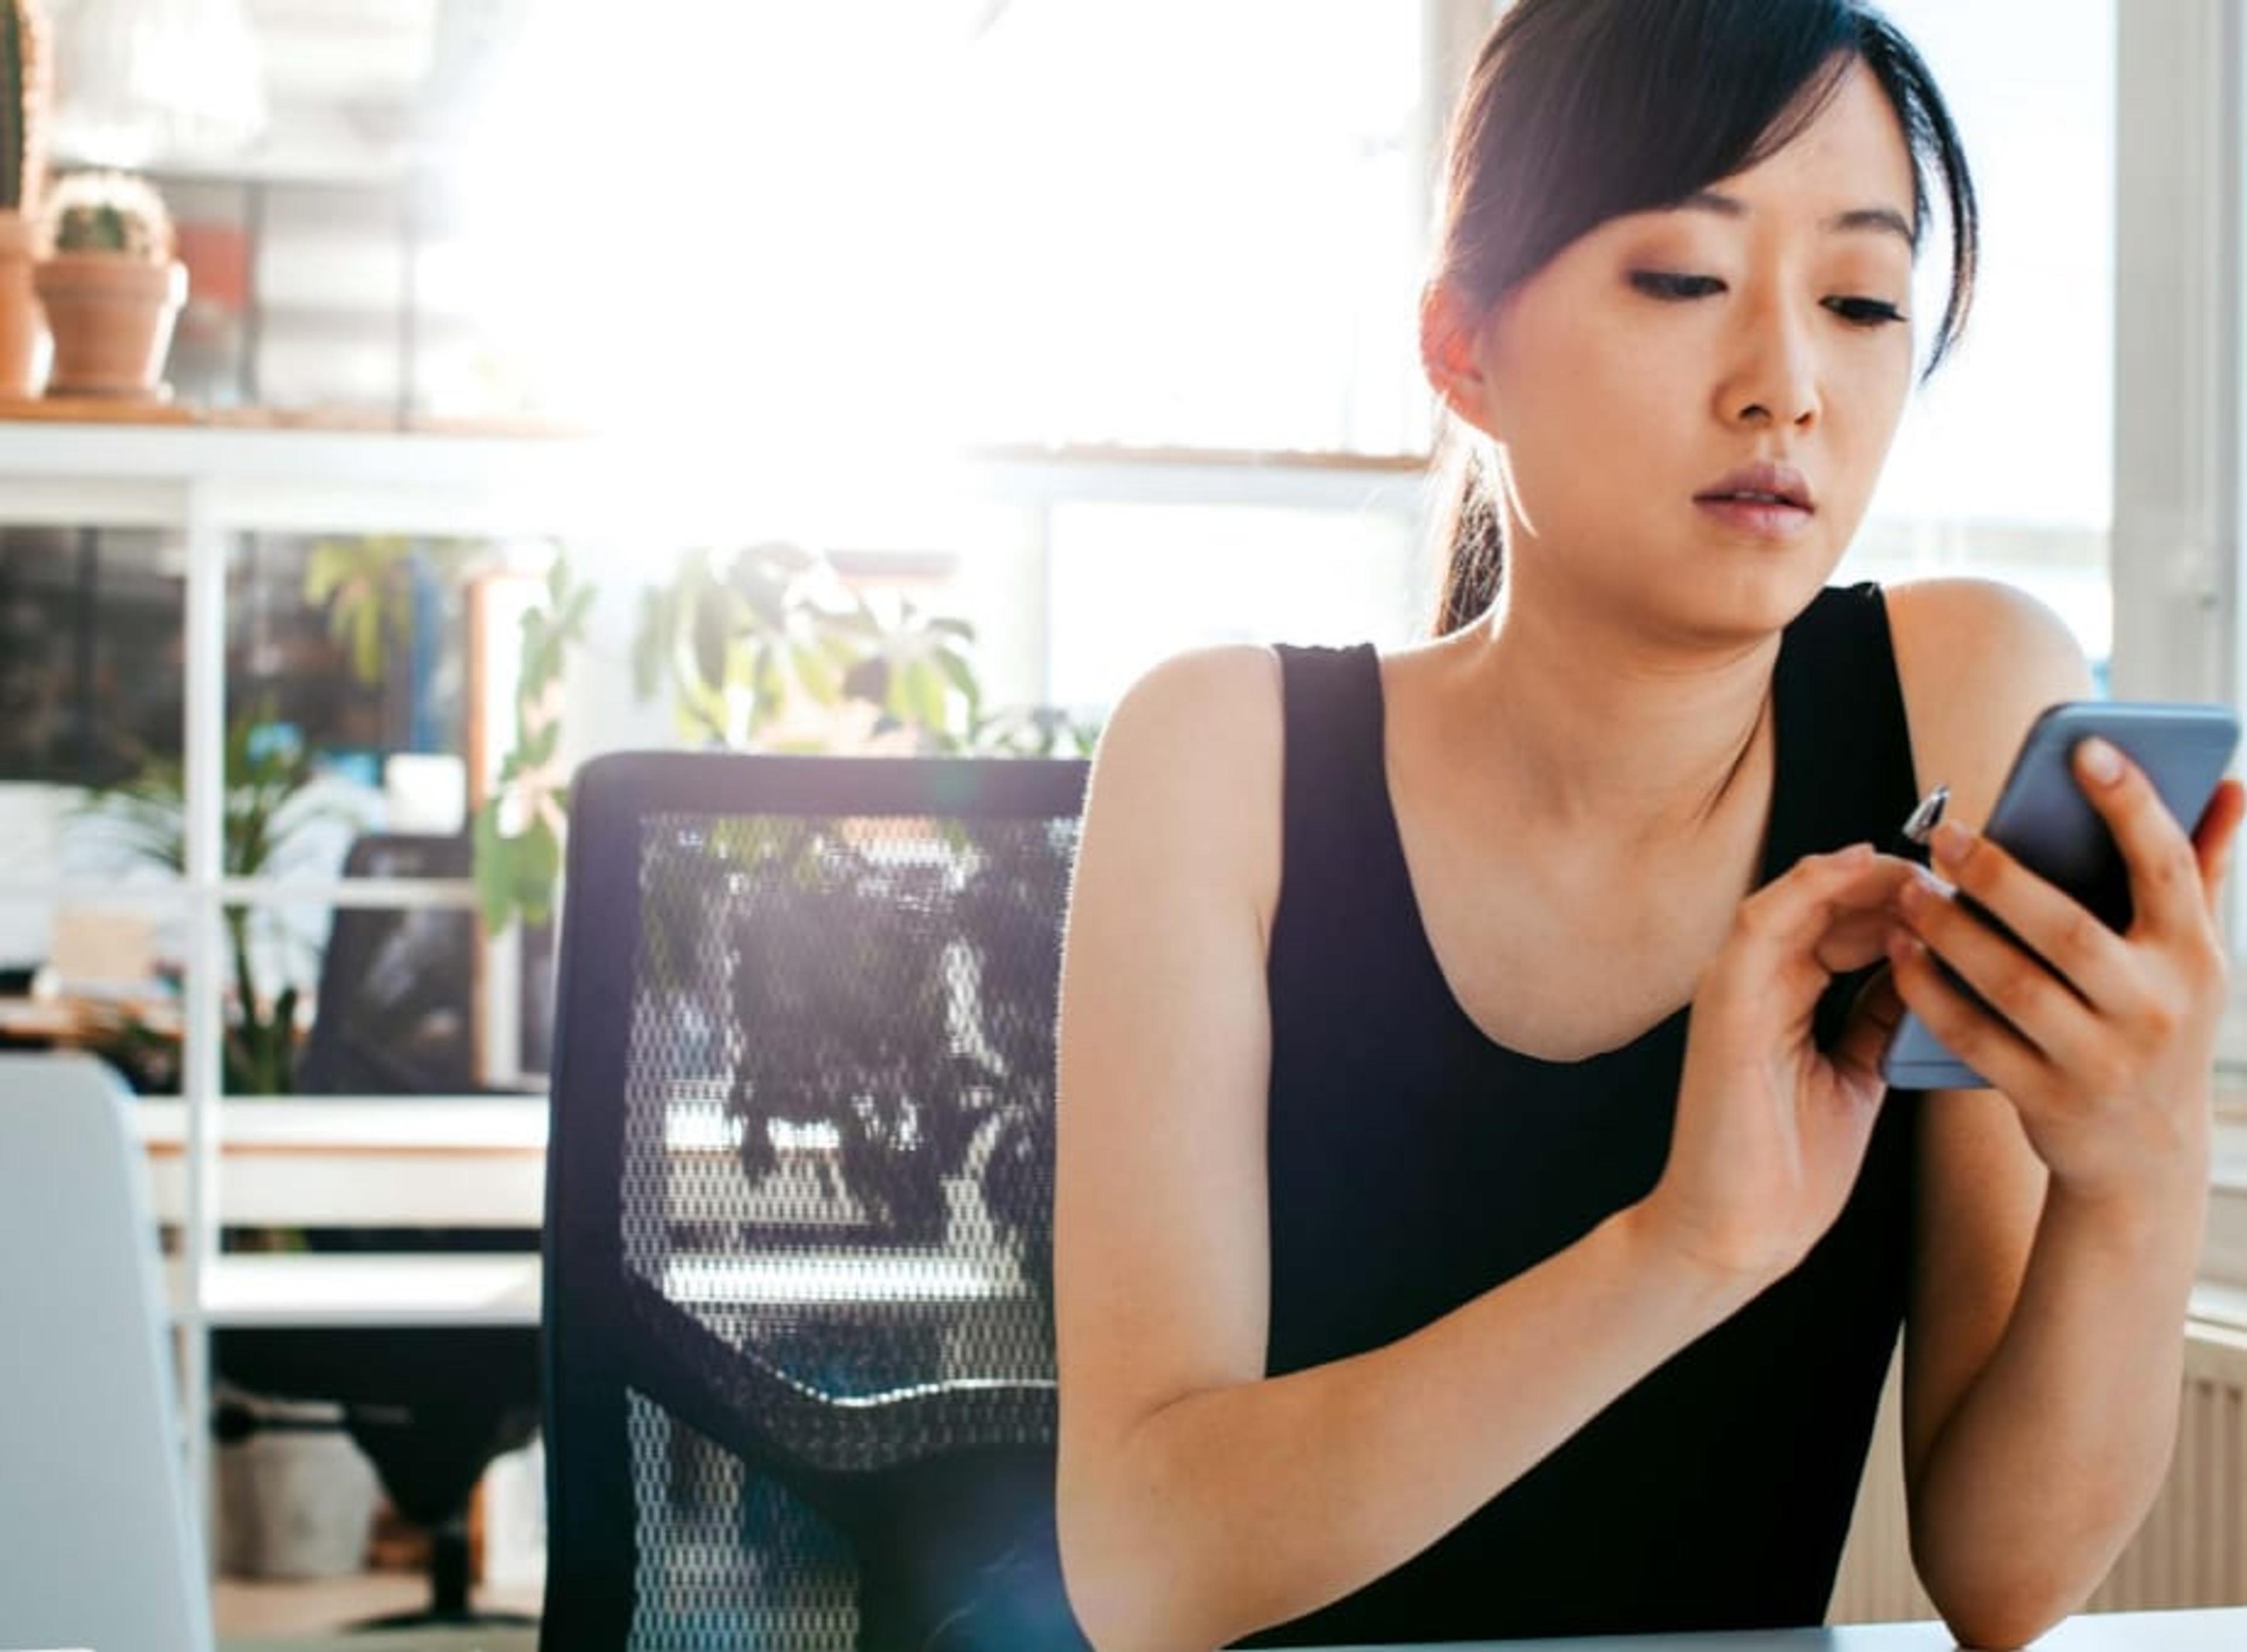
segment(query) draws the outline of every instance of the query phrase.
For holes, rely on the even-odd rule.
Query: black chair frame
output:
[[[1051,1382],[948,1382],[846,1401],[817,1393],[706,1330],[626,1266],[623,1232],[628,1041],[618,1030],[633,1000],[643,896],[639,876],[622,874],[644,821],[657,816],[1071,819],[1080,812],[1089,765],[1076,761],[833,758],[632,753],[602,758],[581,769],[574,790],[557,1007],[544,1237],[543,1376],[549,1562],[541,1646],[548,1652],[625,1648],[632,1630],[637,1541],[626,1393],[637,1390],[849,1533],[864,1576],[882,1575],[884,1594],[863,1587],[857,1601],[862,1649],[899,1645],[932,1604],[915,1591],[961,1558],[914,1553],[932,1529],[980,1530],[987,1521],[921,1518],[933,1509],[1028,1508],[1050,1550],[1055,1386]],[[867,1490],[877,1470],[889,1475],[885,1496],[923,1465],[888,1460],[878,1442],[905,1411],[915,1411],[952,1443],[919,1487],[912,1531],[898,1531]],[[1011,1553],[966,1560],[983,1572],[1025,1563]],[[816,1454],[778,1444],[782,1435],[823,1441]],[[984,1646],[971,1632],[942,1645]],[[1070,1626],[1053,1644],[1082,1645]]]

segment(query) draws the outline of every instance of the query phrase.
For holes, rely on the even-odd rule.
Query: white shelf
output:
[[[228,1100],[213,1108],[206,1151],[216,1157],[215,1208],[231,1226],[402,1226],[536,1228],[543,1223],[548,1111],[544,1097],[318,1097]],[[736,1219],[768,1221],[799,1230],[845,1229],[861,1218],[857,1207],[835,1197],[829,1151],[815,1142],[780,1143],[775,1168],[752,1195],[739,1170],[740,1126],[707,1102],[686,1101],[673,1110],[666,1130],[679,1221],[703,1219],[714,1189],[737,1201]],[[153,1212],[162,1225],[187,1222],[188,1106],[177,1099],[151,1098],[137,1102],[131,1114],[137,1138],[147,1154]]]
[[[225,1150],[251,1154],[404,1151],[468,1156],[522,1154],[543,1155],[547,1141],[547,1102],[544,1096],[414,1096],[244,1098],[227,1100],[219,1110],[218,1142]],[[185,1144],[186,1104],[170,1098],[143,1098],[130,1112],[136,1135],[145,1148],[176,1151]]]
[[[221,1257],[206,1267],[200,1305],[189,1300],[181,1269],[169,1269],[168,1298],[176,1321],[214,1328],[270,1328],[536,1326],[540,1321],[540,1259],[535,1255],[447,1255],[409,1256],[279,1254]]]
[[[206,510],[214,527],[251,531],[395,531],[471,536],[562,533],[617,519],[612,502],[604,503],[605,469],[585,439],[542,438],[23,421],[0,423],[0,522],[186,528],[191,504]]]
[[[192,1315],[179,1270],[167,1281],[174,1315],[215,1328],[505,1327],[541,1323],[542,1262],[538,1255],[374,1255],[282,1254],[223,1256],[207,1270],[200,1315]],[[837,1252],[767,1259],[675,1259],[666,1266],[665,1295],[678,1303],[729,1308],[881,1306],[886,1310],[940,1312],[965,1303],[1000,1302],[1024,1288],[1014,1269],[936,1251],[914,1253]]]
[[[547,1102],[542,1098],[462,1097],[232,1099],[215,1109],[216,1208],[229,1226],[342,1225],[536,1229],[543,1222]],[[137,1103],[133,1114],[136,1132],[148,1155],[152,1208],[158,1222],[179,1225],[188,1219],[187,1107],[179,1101],[152,1099]]]
[[[0,421],[0,522],[162,528],[183,522],[189,491],[199,493],[217,526],[246,530],[320,532],[386,531],[466,536],[533,535],[722,541],[741,536],[744,523],[787,519],[805,486],[832,491],[835,481],[757,474],[719,430],[695,437],[560,437]],[[1358,511],[1417,519],[1427,484],[1417,461],[1366,461],[1315,456],[1005,449],[898,466],[886,488],[939,488],[959,497],[1040,509],[1063,502],[1263,506]]]

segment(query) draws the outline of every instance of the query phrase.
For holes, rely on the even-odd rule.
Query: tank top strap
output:
[[[1824,853],[1866,839],[1886,848],[1917,800],[1907,719],[1883,597],[1878,584],[1866,582],[1823,590],[1788,629],[1774,672],[1772,693],[1780,762],[1772,802],[1766,866],[1775,876],[1805,855]]]
[[[1378,652],[1369,643],[1343,647],[1274,645],[1281,665],[1283,703],[1282,902],[1289,890],[1349,891],[1358,898],[1318,903],[1343,920],[1381,910],[1416,910],[1394,834],[1386,782],[1383,700]]]
[[[1780,760],[1772,802],[1765,872],[1776,877],[1805,856],[1826,853],[1862,840],[1887,850],[1917,800],[1906,713],[1882,590],[1866,581],[1850,587],[1829,587],[1789,626],[1774,672],[1772,693]],[[1859,992],[1880,967],[1877,964],[1834,978],[1813,1015],[1813,1035],[1821,1045],[1831,1046]]]

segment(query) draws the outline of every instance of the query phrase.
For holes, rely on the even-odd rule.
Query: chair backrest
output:
[[[316,1014],[298,1062],[296,1088],[307,1094],[380,1095],[468,1093],[477,1088],[473,988],[478,938],[473,912],[455,906],[338,907],[334,915],[319,973]],[[468,836],[379,833],[361,835],[351,843],[343,877],[450,880],[470,876],[473,851]]]
[[[211,1628],[202,1545],[181,1458],[179,1405],[163,1307],[156,1232],[147,1194],[147,1165],[126,1121],[131,1099],[113,1073],[90,1057],[76,1055],[0,1055],[0,1647],[85,1646],[113,1652],[208,1652]]]
[[[1050,1246],[1055,1033],[1061,937],[1087,765],[1055,760],[902,760],[667,754],[604,757],[581,771],[574,794],[560,968],[544,1242],[549,1559],[544,1648],[1006,1649],[1083,1645],[1062,1592],[1055,1538]]]

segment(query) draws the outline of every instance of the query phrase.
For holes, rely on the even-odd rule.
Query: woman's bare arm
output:
[[[1055,1245],[1061,1384],[1060,1526],[1065,1578],[1080,1621],[1103,1649],[1212,1647],[1340,1599],[1424,1549],[1546,1456],[1636,1382],[1738,1308],[1762,1282],[1689,1261],[1632,1207],[1544,1263],[1390,1346],[1273,1380],[1263,1377],[1269,1301],[1264,1123],[1269,1058],[1264,941],[1278,879],[1281,748],[1276,665],[1263,651],[1235,648],[1171,661],[1137,686],[1115,714],[1096,766],[1074,892],[1063,973]]]

